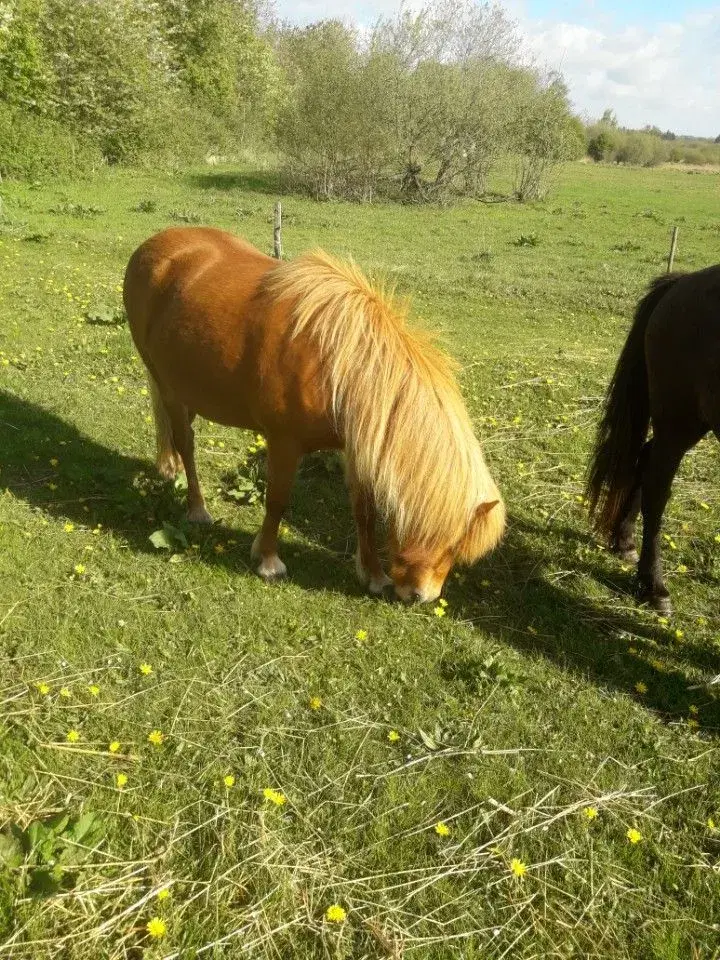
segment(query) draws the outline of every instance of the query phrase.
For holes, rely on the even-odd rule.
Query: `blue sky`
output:
[[[506,0],[501,4],[518,23],[528,53],[540,64],[561,71],[568,83],[575,110],[591,118],[599,116],[607,106],[614,108],[621,124],[629,126],[652,124],[678,132],[715,137],[720,134],[720,0],[574,0]],[[332,5],[323,0],[275,0],[278,16],[301,24],[333,15],[368,27],[381,15],[389,15],[399,8],[399,0],[337,0]],[[410,6],[422,7],[422,0],[411,0]]]

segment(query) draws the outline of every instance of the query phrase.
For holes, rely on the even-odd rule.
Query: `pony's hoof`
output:
[[[156,467],[160,476],[167,480],[174,480],[183,471],[183,465],[179,458],[172,454],[168,454],[163,456],[157,460]]]
[[[624,549],[618,549],[615,551],[620,560],[627,563],[635,565],[639,562],[639,553],[634,547],[623,550]]]
[[[639,584],[636,593],[638,599],[641,603],[650,605],[655,610],[662,615],[669,616],[672,614],[672,605],[669,594],[664,589],[662,593],[653,589],[651,585],[645,586]]]
[[[213,519],[205,507],[201,506],[202,507],[195,507],[189,510],[187,516],[189,522],[204,525],[209,525],[213,524]]]
[[[384,592],[385,588],[392,585],[392,581],[388,576],[383,573],[380,577],[370,577],[367,583],[367,587],[370,594],[374,596],[382,596]]]
[[[257,569],[258,575],[267,582],[273,582],[287,577],[287,570],[286,566],[277,555],[273,555],[263,558]]]
[[[672,604],[669,596],[660,596],[656,595],[649,598],[649,602],[652,608],[663,615],[668,616],[672,615]]]

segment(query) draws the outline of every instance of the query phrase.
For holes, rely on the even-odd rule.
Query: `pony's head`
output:
[[[390,575],[397,597],[404,602],[432,602],[440,596],[446,579],[453,566],[457,563],[468,565],[473,563],[489,551],[499,542],[505,527],[505,506],[499,498],[480,503],[475,509],[464,535],[456,542],[437,542],[431,545],[409,540],[401,542],[392,523],[389,532],[390,562]]]

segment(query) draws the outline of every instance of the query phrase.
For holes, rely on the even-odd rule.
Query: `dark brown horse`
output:
[[[637,596],[665,614],[671,611],[670,597],[663,581],[660,551],[660,527],[674,476],[685,453],[711,429],[720,440],[720,265],[692,273],[663,276],[654,281],[636,309],[634,321],[610,383],[589,472],[588,492],[591,514],[599,530],[609,538],[611,548],[626,560],[638,561],[634,538],[635,521],[642,510],[643,538],[637,573]],[[651,422],[652,437],[647,439]]]

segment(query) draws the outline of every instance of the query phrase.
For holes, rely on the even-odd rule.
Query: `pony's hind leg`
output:
[[[175,443],[171,421],[167,406],[160,392],[159,386],[148,370],[147,378],[151,396],[154,417],[156,440],[156,464],[159,474],[166,479],[174,479],[183,468],[182,461]]]
[[[637,574],[637,586],[639,599],[648,602],[658,611],[669,614],[672,610],[669,594],[663,579],[660,545],[660,533],[662,518],[669,498],[673,480],[684,454],[702,435],[702,430],[691,438],[685,432],[680,435],[667,428],[661,432],[656,426],[654,440],[643,470],[642,489],[643,538]]]
[[[371,594],[382,595],[384,588],[392,583],[391,579],[385,574],[379,558],[376,541],[376,523],[377,515],[375,499],[372,492],[362,487],[355,477],[353,471],[348,469],[348,483],[357,530],[358,546],[355,558],[357,577],[368,589]]]
[[[184,465],[188,488],[187,492],[188,518],[192,523],[211,524],[213,520],[206,507],[199,481],[196,468],[194,448],[194,433],[191,424],[193,418],[186,407],[177,401],[164,401],[166,406],[175,445]]]
[[[628,563],[637,563],[639,559],[635,538],[635,528],[637,519],[641,509],[642,477],[652,446],[653,441],[649,440],[645,444],[641,452],[637,465],[634,484],[627,497],[619,520],[611,538],[610,545],[611,551]]]
[[[294,479],[301,453],[295,446],[283,440],[268,437],[267,456],[267,474],[266,511],[262,526],[252,545],[251,556],[254,561],[260,561],[256,572],[264,579],[270,581],[284,577],[287,572],[287,568],[278,555],[278,531],[280,522],[289,502]]]

